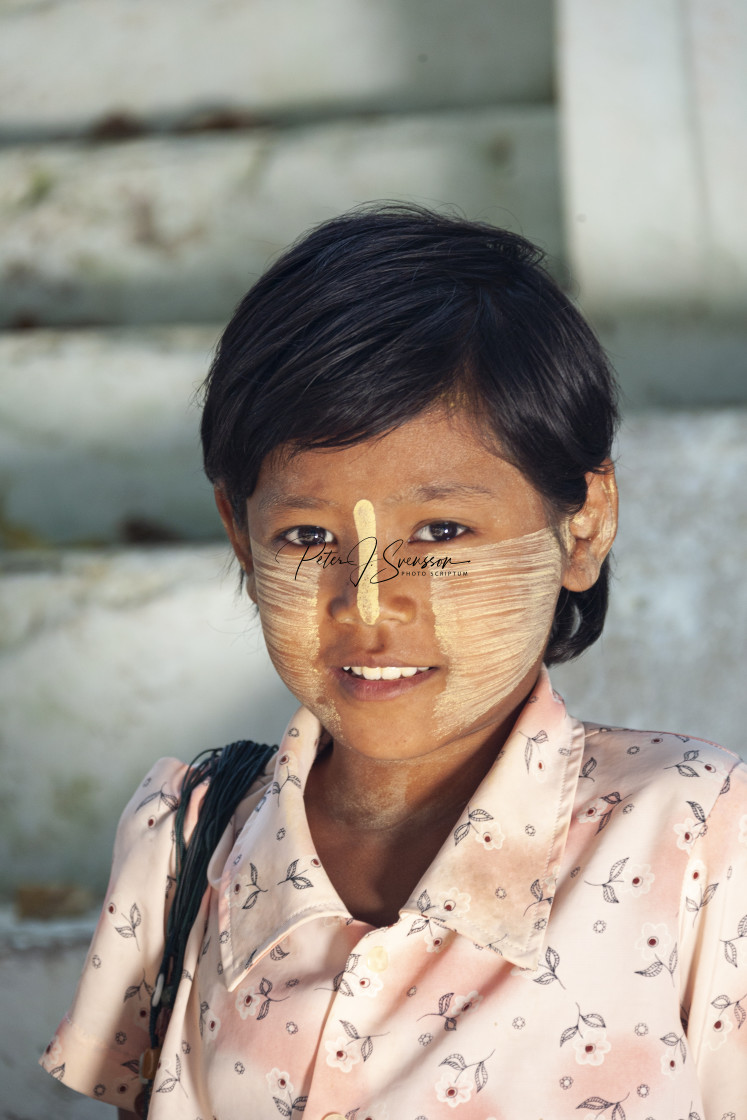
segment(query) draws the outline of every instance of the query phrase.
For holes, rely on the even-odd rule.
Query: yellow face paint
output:
[[[315,712],[326,728],[334,734],[339,722],[334,704],[324,694],[322,673],[317,666],[320,647],[318,616],[318,589],[322,568],[315,564],[305,565],[300,573],[297,564],[289,555],[277,554],[252,539],[251,547],[256,589],[256,599],[268,652],[275,667],[289,690],[303,703]]]
[[[448,661],[446,686],[434,705],[438,732],[445,733],[473,725],[513,691],[541,655],[549,635],[562,576],[562,551],[554,530],[547,528],[497,544],[478,546],[462,554],[471,561],[466,574],[431,578],[431,600],[437,640]]]
[[[356,504],[353,511],[355,525],[358,538],[359,564],[357,595],[357,607],[361,618],[366,625],[374,625],[380,614],[378,584],[372,581],[378,569],[378,551],[374,550],[371,555],[371,543],[376,541],[376,523],[374,507],[368,499],[361,499]]]

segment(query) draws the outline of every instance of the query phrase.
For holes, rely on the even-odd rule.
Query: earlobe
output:
[[[220,487],[216,486],[214,490],[214,497],[221,520],[234,552],[243,572],[242,580],[246,587],[247,592],[252,601],[256,603],[255,578],[248,532],[237,524],[230,499]]]
[[[617,531],[618,495],[614,469],[612,462],[606,459],[600,472],[590,472],[586,475],[587,497],[583,507],[569,520],[567,528],[569,543],[567,561],[562,585],[570,591],[587,591],[598,579],[601,567],[613,543]]]

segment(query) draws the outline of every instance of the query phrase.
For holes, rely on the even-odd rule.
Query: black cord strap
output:
[[[211,857],[239,803],[265,768],[278,747],[241,740],[222,748],[204,751],[194,759],[184,776],[174,820],[176,877],[174,898],[168,918],[164,953],[151,999],[150,1022],[150,1048],[140,1056],[140,1077],[145,1087],[137,1103],[143,1118],[147,1115],[161,1047],[182,975],[186,945],[207,887],[207,870]],[[197,788],[205,782],[209,783],[189,844],[184,839],[184,825],[191,798]]]

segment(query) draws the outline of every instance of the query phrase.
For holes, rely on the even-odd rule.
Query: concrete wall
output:
[[[0,326],[186,321],[226,320],[236,303],[273,257],[306,228],[371,198],[405,199],[443,208],[456,206],[469,216],[521,229],[558,257],[563,252],[555,113],[548,107],[518,106],[391,116],[385,119],[305,125],[286,129],[260,128],[241,134],[153,137],[91,147],[81,142],[34,144],[0,150]]]
[[[567,250],[581,303],[616,356],[622,382],[632,407],[724,405],[747,400],[747,209],[742,203],[747,172],[747,6],[740,0],[628,0],[623,3],[599,3],[595,0],[558,0],[558,81]]]
[[[41,135],[107,134],[156,128],[198,130],[206,127],[250,125],[258,120],[302,118],[507,103],[549,103],[553,96],[553,8],[551,0],[458,0],[263,0],[45,0],[5,0],[0,13],[0,136],[22,140]],[[80,42],[86,43],[85,60],[80,58]]]

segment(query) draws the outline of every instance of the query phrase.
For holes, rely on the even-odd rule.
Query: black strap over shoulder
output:
[[[146,1088],[139,1102],[141,1115],[146,1118],[161,1046],[182,974],[186,945],[207,886],[207,868],[224,830],[251,786],[261,774],[278,747],[241,740],[224,747],[203,752],[195,758],[185,774],[175,815],[176,881],[173,902],[168,918],[164,953],[151,1000],[150,1025],[150,1047],[141,1057],[140,1074]],[[184,835],[184,825],[191,798],[196,789],[205,782],[209,783],[192,836],[187,844]]]

